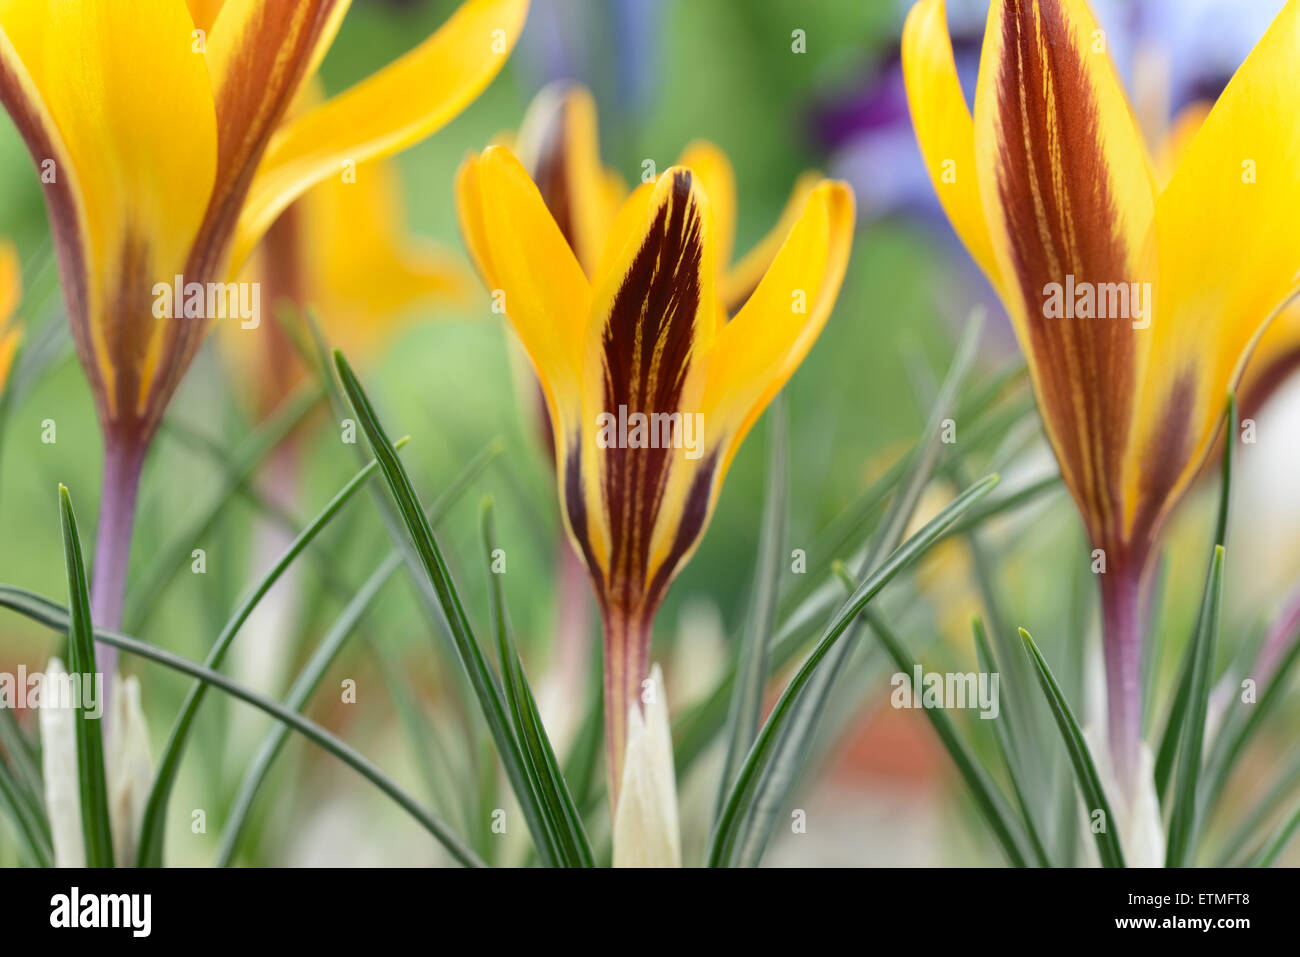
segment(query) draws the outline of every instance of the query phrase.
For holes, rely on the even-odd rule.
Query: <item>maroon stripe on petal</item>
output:
[[[106,406],[106,386],[95,358],[90,337],[84,240],[79,226],[77,201],[72,188],[76,172],[56,164],[54,182],[41,181],[59,265],[60,281],[69,317],[69,322],[78,354],[102,413]],[[42,123],[38,105],[29,100],[20,78],[4,60],[0,59],[0,101],[14,122],[40,174],[43,162],[56,160],[64,152],[52,141],[52,131]]]
[[[1037,365],[1040,407],[1048,423],[1064,472],[1095,542],[1113,541],[1120,525],[1120,466],[1127,442],[1134,391],[1134,336],[1150,333],[1133,329],[1129,315],[1102,318],[1046,314],[1049,284],[1099,290],[1134,281],[1116,200],[1111,187],[1096,98],[1083,60],[1057,4],[1009,1],[1000,26],[1003,48],[997,94],[998,194],[1005,213],[1015,284],[1024,302],[1029,341],[1024,344]]]
[[[690,173],[683,170],[675,174],[668,200],[661,205],[614,298],[602,339],[604,378],[603,410],[621,423],[639,413],[647,416],[681,413],[682,392],[690,367],[701,294],[702,230],[700,209],[693,203]],[[610,530],[609,600],[622,608],[641,606],[647,581],[654,570],[648,567],[651,541],[672,462],[682,451],[651,442],[658,447],[620,447],[601,449],[602,485]]]

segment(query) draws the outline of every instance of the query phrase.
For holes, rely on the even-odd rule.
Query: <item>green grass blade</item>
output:
[[[1300,828],[1300,804],[1298,804],[1260,851],[1254,860],[1254,867],[1272,867]]]
[[[781,596],[777,628],[769,652],[769,675],[787,666],[809,644],[817,622],[832,611],[838,599],[838,589],[826,588],[832,561],[838,556],[858,552],[858,543],[866,537],[877,512],[881,509],[925,444],[925,437],[900,458],[819,535],[808,552],[810,563],[806,574],[798,576],[799,583],[786,589]],[[734,662],[728,664],[712,690],[673,722],[674,756],[679,777],[684,778],[715,738],[727,719],[736,674]],[[957,420],[977,424],[1009,383],[1025,378],[1024,365],[1020,364],[977,390],[958,407]],[[975,447],[969,430],[959,448],[962,453]],[[1009,496],[1002,502],[1008,509],[1017,505]],[[1020,415],[1033,413],[1032,399]],[[1004,422],[997,427],[1003,429],[1010,427]]]
[[[811,742],[829,697],[856,644],[854,640],[839,642],[810,680],[780,736],[769,744],[779,752],[765,757],[763,774],[753,782],[757,789],[752,795],[745,814],[728,826],[736,831],[726,839],[733,843],[727,859],[729,866],[756,866],[778,818],[811,749]],[[901,487],[895,488],[891,505],[859,570],[859,577],[877,566],[901,541],[915,509],[941,457],[943,422],[955,405],[964,378],[974,360],[983,322],[983,312],[976,310],[968,324],[941,389],[931,409],[922,437],[902,479]],[[721,807],[715,823],[715,834],[721,823]]]
[[[946,713],[937,708],[924,707],[923,711],[970,791],[978,809],[989,825],[1011,864],[1019,868],[1026,865],[1010,812],[997,787],[983,770],[976,756],[963,741],[955,725]],[[918,664],[879,614],[869,608],[863,613],[898,670],[911,678]],[[1040,863],[1045,863],[1045,855],[1039,847]],[[852,588],[852,580],[846,577],[846,584]]]
[[[953,522],[997,484],[997,476],[989,476],[960,495],[868,575],[837,611],[815,647],[783,692],[763,726],[750,751],[715,825],[708,856],[709,866],[732,866],[743,860],[755,861],[770,834],[770,828],[760,821],[757,826],[745,826],[752,819],[757,798],[765,792],[769,795],[780,788],[780,782],[771,780],[782,768],[773,759],[789,723],[807,703],[801,700],[820,663],[832,650],[850,624],[867,604],[900,572],[927,550]],[[762,813],[771,820],[781,812],[769,800]]]
[[[88,716],[86,707],[78,706],[75,725],[81,814],[87,866],[92,867],[113,867],[115,863],[107,791],[107,781],[100,721]],[[94,638],[86,573],[75,517],[67,488],[59,485],[62,534],[71,610],[68,622],[69,658],[69,675],[89,676],[93,682],[96,674]]]
[[[1105,867],[1124,867],[1124,859],[1116,831],[1117,824],[1105,794],[1094,762],[1079,726],[1046,661],[1029,633],[1023,627],[1020,631],[1021,638],[1035,665],[1039,681],[1061,733],[1087,809],[1091,812],[1102,811],[1104,828],[1095,834],[1100,860]]]
[[[131,632],[139,632],[154,610],[168,583],[181,567],[186,567],[195,542],[201,541],[263,460],[300,424],[322,399],[324,390],[316,384],[305,384],[293,393],[235,452],[215,491],[202,503],[189,508],[162,545],[153,550],[155,557],[129,592],[123,619],[125,628]]]
[[[1271,680],[1256,704],[1251,708],[1248,716],[1215,757],[1212,763],[1213,770],[1205,804],[1207,812],[1216,806],[1238,760],[1255,734],[1285,698],[1290,686],[1290,677],[1300,659],[1300,641],[1295,641],[1277,667]]]
[[[1192,690],[1195,645],[1195,641],[1189,646],[1180,667],[1175,693],[1160,741],[1154,765],[1154,776],[1158,798],[1163,808],[1167,806],[1168,787],[1171,780],[1178,751],[1180,737],[1185,721]],[[1196,627],[1199,634],[1200,626],[1199,620]]]
[[[137,866],[162,867],[166,810],[194,720],[209,685],[203,682],[196,682],[187,694],[160,758],[144,814]],[[219,634],[205,660],[205,666],[211,669],[219,668],[233,640],[262,599],[294,561],[342,509],[378,468],[378,462],[372,461],[357,473],[293,541],[270,570],[245,598]]]
[[[757,557],[745,627],[740,640],[726,738],[727,742],[715,815],[720,811],[732,782],[758,731],[764,688],[768,671],[767,653],[777,608],[782,560],[788,479],[787,422],[784,399],[778,397],[771,409],[770,449],[767,485],[759,533]]]
[[[7,755],[14,777],[14,782],[28,802],[44,816],[42,796],[44,792],[39,751],[32,740],[25,735],[18,723],[13,708],[0,708],[0,751]]]
[[[217,672],[133,636],[96,628],[93,635],[96,640],[196,679],[252,706],[290,727],[355,770],[395,802],[446,848],[458,862],[466,866],[482,866],[482,861],[434,815],[424,808],[363,755],[319,725],[297,713]],[[0,585],[0,604],[58,632],[68,630],[71,619],[67,609],[46,597],[12,585]]]
[[[1192,702],[1195,677],[1196,637],[1202,633],[1203,622],[1199,617],[1194,632],[1194,639],[1185,653],[1176,687],[1176,691],[1164,729],[1156,757],[1154,773],[1158,796],[1162,807],[1167,808],[1168,786],[1184,732],[1189,706]],[[1230,392],[1225,413],[1225,435],[1219,504],[1216,520],[1214,543],[1221,547],[1226,546],[1234,446],[1237,440],[1237,408],[1235,395]]]
[[[506,713],[503,692],[496,677],[489,668],[471,628],[443,557],[408,476],[395,454],[367,396],[341,353],[335,351],[335,362],[344,390],[382,468],[391,493],[429,582],[435,591],[447,620],[455,649],[478,702],[499,755],[532,834],[536,837],[543,832],[543,812],[532,795],[521,745],[515,736]],[[543,855],[543,863],[554,864]]]
[[[1019,751],[1013,739],[1013,710],[1008,708],[1007,695],[1003,691],[1000,696],[998,717],[992,721],[999,750],[1002,757],[1031,847],[1037,864],[1042,867],[1052,866],[1049,857],[1034,821],[1034,809],[1028,801],[1022,781],[1023,773]],[[999,673],[998,662],[991,647],[982,621],[977,617],[972,620],[972,628],[977,657],[981,671],[987,674]],[[914,673],[900,667],[906,674]]]
[[[1249,845],[1253,836],[1290,798],[1300,785],[1300,754],[1296,754],[1277,776],[1265,794],[1245,813],[1229,835],[1220,841],[1215,858],[1215,867],[1240,866],[1241,849]]]
[[[22,794],[22,786],[9,766],[0,760],[0,807],[10,819],[23,849],[34,866],[49,867],[53,865],[53,853],[47,824],[32,806],[26,795]]]
[[[285,706],[301,712],[370,605],[404,560],[399,550],[394,550],[385,558],[351,599],[322,639],[317,649],[297,677],[285,700]],[[288,737],[290,728],[279,724],[268,733],[242,781],[226,824],[216,866],[229,866],[256,796]],[[429,521],[436,526],[450,509],[502,450],[501,442],[494,440],[473,459],[429,509]]]
[[[1216,543],[1201,606],[1199,625],[1194,645],[1194,662],[1190,696],[1178,751],[1178,763],[1169,829],[1166,862],[1167,867],[1181,867],[1190,861],[1196,841],[1198,803],[1206,718],[1217,649],[1222,588],[1224,547]]]
[[[503,576],[491,570],[492,557],[496,549],[491,500],[486,500],[483,507],[482,532],[487,559],[493,627],[496,635],[498,656],[517,737],[525,746],[525,754],[541,800],[548,811],[547,819],[556,836],[561,859],[570,867],[591,867],[595,865],[594,857],[578,811],[563,775],[539,714],[512,632],[502,584]]]

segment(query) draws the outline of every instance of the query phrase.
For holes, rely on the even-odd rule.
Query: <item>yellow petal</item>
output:
[[[616,195],[600,159],[595,101],[585,88],[554,83],[540,92],[530,105],[517,137],[517,153],[588,275],[592,275],[621,196]]]
[[[824,181],[812,189],[763,278],[740,312],[720,331],[711,360],[703,407],[711,441],[726,441],[720,472],[724,474],[749,429],[803,360],[823,328],[835,302],[846,269],[853,238],[855,203],[851,187],[839,181]]]
[[[21,300],[22,290],[21,266],[15,246],[10,241],[0,240],[0,327],[12,316]]]
[[[392,331],[393,324],[415,309],[441,303],[467,305],[472,292],[472,278],[466,267],[437,245],[410,235],[403,218],[401,184],[393,161],[373,161],[358,167],[355,183],[329,180],[314,187],[299,202],[304,209],[303,254],[310,282],[304,298],[318,307],[322,324],[332,344],[350,354],[372,350]]]
[[[322,45],[316,41],[323,24],[335,24],[341,5],[329,0],[303,0],[293,3],[268,4],[261,0],[226,0],[213,24],[206,46],[206,57],[216,104],[219,148],[218,190],[241,188],[247,167],[257,160],[288,105],[301,86],[308,63]]]
[[[912,9],[906,21],[902,41],[902,61],[909,105],[920,150],[938,197],[957,234],[996,289],[1000,287],[1000,270],[994,255],[978,186],[973,122],[958,77],[947,23],[945,0],[921,0]]]
[[[547,397],[557,439],[576,426],[579,407],[579,377],[590,296],[588,281],[563,235],[519,161],[505,147],[493,146],[462,164],[457,183],[458,212],[466,244],[495,300],[500,290],[506,314],[532,361]]]
[[[1181,110],[1170,125],[1165,137],[1158,147],[1155,160],[1158,174],[1163,189],[1170,181],[1207,116],[1214,105],[1207,101],[1196,101],[1189,104]]]
[[[706,141],[697,141],[688,145],[678,159],[678,165],[690,168],[708,196],[713,215],[717,239],[717,264],[724,276],[733,260],[737,202],[734,172],[728,157],[715,145]]]
[[[1172,465],[1156,476],[1172,499],[1190,482],[1208,449],[1221,417],[1226,393],[1236,381],[1263,323],[1293,289],[1300,266],[1300,191],[1296,187],[1296,172],[1300,165],[1300,87],[1300,2],[1290,0],[1231,80],[1192,141],[1155,210],[1159,283],[1150,362],[1143,377],[1139,418],[1146,446]],[[1125,473],[1136,497],[1153,483],[1135,456]]]
[[[191,50],[192,21],[185,6],[169,0],[142,0],[129,4],[86,2],[9,4],[0,15],[0,22],[32,74],[42,102],[55,123],[72,170],[60,170],[58,176],[75,175],[85,235],[87,333],[78,334],[83,360],[94,366],[104,384],[109,420],[140,413],[158,377],[165,343],[181,334],[180,323],[159,323],[151,316],[152,284],[182,272],[206,210],[214,178],[217,149],[213,100],[204,59]],[[30,59],[20,42],[41,41],[44,49]],[[184,117],[184,135],[177,135],[177,117]]]
[[[802,174],[797,180],[776,225],[764,238],[727,271],[722,283],[721,301],[728,315],[733,315],[742,308],[761,280],[803,210],[812,190],[824,179],[818,172],[809,171]]]
[[[17,352],[22,340],[23,328],[19,322],[14,322],[5,327],[0,326],[0,394],[5,390]]]
[[[522,27],[528,7],[527,0],[467,0],[438,31],[413,50],[361,82],[284,127],[275,135],[250,189],[238,227],[232,259],[237,266],[280,211],[313,184],[331,175],[339,175],[346,165],[394,154],[426,137],[452,119],[480,93],[502,67]]]

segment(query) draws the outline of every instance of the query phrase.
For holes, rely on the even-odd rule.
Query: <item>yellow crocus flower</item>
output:
[[[614,213],[589,276],[559,222],[518,158],[498,144],[466,160],[457,179],[461,231],[481,274],[499,299],[532,362],[546,398],[555,444],[560,505],[572,542],[587,566],[604,621],[606,730],[611,807],[617,807],[629,707],[639,707],[653,618],[668,586],[703,534],[727,469],[747,431],[807,354],[830,313],[847,265],[854,220],[853,194],[846,184],[824,180],[812,189],[764,275],[733,319],[726,321],[719,278],[720,237],[706,180],[694,168],[675,166],[633,192]]]
[[[96,622],[109,628],[119,625],[136,489],[143,455],[169,401],[211,325],[212,315],[175,316],[159,318],[159,288],[177,281],[209,290],[231,279],[278,215],[309,187],[364,162],[402,150],[443,126],[478,95],[502,66],[524,23],[528,0],[467,0],[435,34],[361,82],[298,116],[288,115],[289,105],[320,65],[350,4],[345,0],[186,2],[179,0],[0,0],[0,97],[38,167],[53,231],[73,336],[95,397],[105,441],[105,472],[92,599]]]
[[[1197,473],[1219,429],[1226,398],[1266,323],[1293,294],[1300,261],[1300,192],[1294,179],[1300,160],[1300,2],[1289,2],[1205,117],[1162,186],[1106,49],[1106,39],[1083,0],[995,0],[990,4],[973,111],[969,112],[956,74],[943,0],[920,0],[908,16],[903,39],[903,65],[914,125],[936,192],[959,235],[1001,296],[1026,354],[1040,411],[1063,476],[1106,567],[1101,581],[1108,687],[1109,741],[1117,777],[1132,794],[1141,744],[1141,587],[1159,528]]]

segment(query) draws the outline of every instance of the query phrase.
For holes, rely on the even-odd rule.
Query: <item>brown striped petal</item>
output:
[[[627,707],[635,703],[646,668],[650,623],[670,581],[697,544],[707,519],[717,461],[704,442],[701,397],[716,320],[716,262],[708,200],[688,169],[673,168],[661,175],[645,206],[642,221],[596,279],[587,336],[581,427],[565,437],[563,501],[572,535],[588,567],[606,623],[608,741],[612,790],[618,786]]]
[[[1133,440],[1138,370],[1152,339],[1128,293],[1150,289],[1153,278],[1144,267],[1155,201],[1152,176],[1143,141],[1105,49],[1105,39],[1084,3],[1077,1],[993,0],[989,13],[974,112],[975,148],[980,192],[1006,304],[1029,362],[1039,406],[1064,476],[1096,544],[1120,548],[1130,539],[1122,483],[1123,462]],[[1175,401],[1165,410],[1172,443],[1178,444],[1185,410]],[[1147,327],[1152,303],[1145,297]]]

